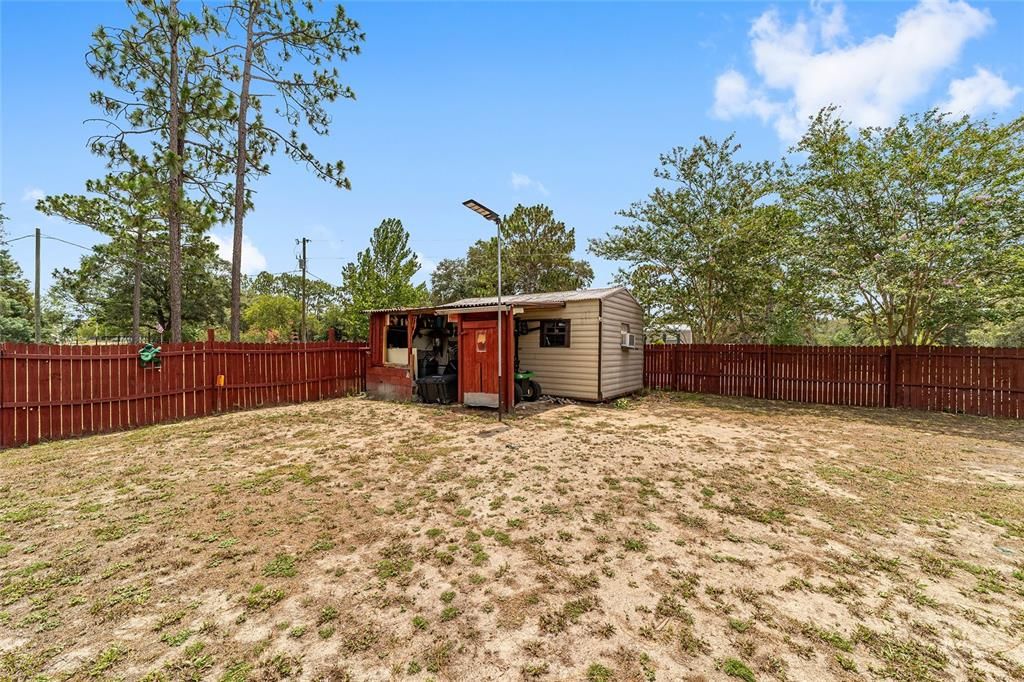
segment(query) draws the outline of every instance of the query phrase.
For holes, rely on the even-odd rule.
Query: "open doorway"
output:
[[[423,402],[447,404],[457,401],[457,395],[459,364],[459,337],[457,323],[449,321],[448,316],[433,314],[420,314],[413,317],[415,326],[411,336],[412,350],[411,364],[417,394]]]

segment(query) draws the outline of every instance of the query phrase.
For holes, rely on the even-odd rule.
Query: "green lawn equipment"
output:
[[[153,346],[152,344],[147,344],[138,350],[139,366],[144,369],[147,368],[161,368],[161,360],[160,356],[161,348]]]
[[[540,326],[530,329],[526,320],[516,320],[514,332],[515,345],[514,366],[514,384],[515,402],[518,403],[524,400],[532,402],[537,400],[541,394],[541,385],[533,379],[534,371],[520,371],[519,350],[519,337],[540,329]]]

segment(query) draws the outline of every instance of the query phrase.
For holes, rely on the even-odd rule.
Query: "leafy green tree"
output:
[[[91,99],[103,112],[105,132],[90,139],[90,148],[117,167],[147,153],[131,147],[132,140],[148,149],[167,186],[165,207],[169,258],[166,267],[170,304],[170,330],[172,342],[181,340],[183,315],[183,212],[190,193],[219,207],[225,216],[230,213],[230,186],[222,179],[236,156],[224,142],[237,106],[232,94],[224,89],[215,68],[217,61],[207,48],[210,38],[224,29],[214,14],[204,7],[199,14],[180,12],[178,0],[126,0],[134,22],[125,28],[102,27],[93,33],[93,41],[86,62],[92,73],[113,87],[108,93],[98,89]]]
[[[424,305],[429,301],[429,294],[424,284],[412,284],[412,278],[420,269],[419,260],[409,245],[409,234],[398,219],[390,218],[382,221],[371,236],[369,248],[358,253],[355,262],[346,264],[342,270],[342,283],[340,288],[344,302],[344,313],[341,319],[343,331],[348,338],[366,338],[368,331],[368,321],[364,311],[377,308]]]
[[[648,198],[619,213],[632,222],[617,227],[606,238],[591,240],[590,250],[597,255],[629,263],[630,269],[620,270],[616,279],[629,287],[646,308],[649,325],[684,323],[690,327],[696,342],[775,340],[791,341],[809,332],[813,318],[813,301],[806,295],[813,273],[800,258],[806,247],[794,214],[772,200],[775,187],[775,169],[770,162],[745,162],[735,158],[741,147],[730,136],[720,142],[703,136],[692,149],[676,148],[660,157],[660,166],[654,173],[657,179],[676,186],[658,187]]]
[[[245,318],[250,336],[264,336],[269,340],[287,339],[292,331],[298,329],[301,318],[301,302],[289,296],[277,294],[265,294],[256,296],[249,301],[245,311]]]
[[[5,293],[0,292],[0,342],[8,341],[25,343],[31,341],[34,337],[34,329],[31,310],[20,301],[9,296]]]
[[[326,317],[328,312],[338,308],[341,301],[341,295],[338,287],[319,279],[307,278],[305,287],[307,304],[307,325],[314,338],[325,338],[328,323]],[[293,273],[272,274],[267,272],[262,272],[246,282],[243,300],[247,307],[256,297],[271,296],[281,296],[290,297],[301,305],[303,286],[301,276]],[[243,314],[243,321],[248,321],[247,316]],[[335,313],[332,318],[337,322]]]
[[[92,325],[94,333],[104,336],[130,336],[132,324],[134,262],[129,256],[131,245],[119,240],[95,246],[93,252],[84,256],[76,269],[67,268],[55,271],[51,291],[57,305],[69,311],[69,315],[78,320],[80,325]],[[206,236],[205,227],[195,231],[187,230],[183,248],[183,337],[195,339],[203,337],[205,328],[224,324],[229,295],[229,267],[227,262],[219,258],[216,245]],[[166,276],[166,258],[147,258],[143,260],[141,283],[141,327],[151,331],[159,327],[169,329],[171,304],[169,286]],[[164,232],[155,238],[166,245],[167,237]]]
[[[354,99],[354,92],[341,82],[336,63],[344,62],[350,54],[358,54],[363,36],[357,23],[348,17],[342,5],[336,4],[329,19],[319,19],[314,16],[314,2],[297,3],[292,0],[229,0],[219,7],[226,31],[238,37],[227,36],[229,44],[219,54],[220,71],[237,86],[237,101],[235,137],[231,321],[231,338],[238,341],[241,321],[241,259],[245,212],[250,203],[249,180],[269,173],[269,158],[278,150],[311,170],[319,178],[346,189],[350,186],[341,161],[328,162],[318,158],[300,138],[298,129],[302,121],[316,135],[328,135],[331,119],[324,105],[340,98]],[[276,116],[284,125],[276,126],[264,116],[264,103],[277,101]],[[301,72],[300,63],[308,69]]]
[[[165,227],[166,187],[154,175],[152,167],[142,167],[142,161],[136,157],[132,163],[133,171],[110,174],[99,180],[86,181],[86,189],[92,196],[63,194],[45,197],[37,203],[37,210],[47,215],[59,217],[66,221],[86,226],[109,238],[108,252],[118,254],[114,265],[119,271],[131,270],[131,336],[133,343],[141,339],[142,289],[143,272],[147,262],[152,266],[166,261],[168,252]],[[201,220],[202,216],[191,215],[187,219],[192,223]],[[200,206],[190,205],[192,210],[200,210]]]
[[[0,202],[0,341],[29,342],[34,334],[32,313],[33,297],[29,290],[29,286],[19,265],[10,254],[5,243],[7,236],[4,225],[7,218],[2,214],[3,204]]]
[[[281,295],[290,297],[301,302],[303,285],[301,276],[293,273],[282,273],[277,275],[267,272],[261,272],[246,283],[245,293],[251,297],[271,295]],[[319,317],[328,309],[340,301],[340,292],[338,287],[321,280],[307,278],[306,285],[307,311],[310,316]]]
[[[430,295],[433,302],[438,305],[462,299],[476,296],[478,292],[477,288],[471,280],[468,264],[466,258],[450,258],[439,261],[431,275]]]
[[[545,205],[524,206],[518,204],[509,216],[504,217],[501,224],[502,242],[502,291],[511,294],[573,290],[589,286],[593,279],[593,271],[589,263],[572,255],[576,247],[575,230],[555,219],[553,211]],[[497,288],[497,244],[496,237],[474,243],[463,259],[446,259],[440,262],[432,275],[431,281],[434,300],[439,303],[467,297],[493,295]]]
[[[41,307],[42,325],[42,334],[53,343],[78,343],[79,333],[86,327],[86,321],[76,316],[76,311],[61,294],[57,287],[51,286],[43,298]]]
[[[856,133],[833,106],[819,112],[795,149],[807,159],[790,172],[781,196],[797,210],[814,238],[810,252],[822,270],[832,311],[876,342],[888,344],[929,344],[965,338],[968,330],[988,321],[996,321],[1013,309],[1002,305],[1021,289],[1024,241],[1024,116],[1004,125],[962,117],[955,119],[933,111],[900,119],[894,126],[866,128]]]

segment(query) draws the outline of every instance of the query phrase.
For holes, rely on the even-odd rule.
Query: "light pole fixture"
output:
[[[470,199],[463,202],[463,205],[480,215],[486,219],[500,225],[500,217],[497,213],[473,199]]]
[[[503,365],[502,322],[503,312],[502,303],[501,218],[499,214],[473,199],[468,199],[462,204],[487,220],[495,223],[497,228],[497,306],[498,310],[497,321],[497,342],[498,360],[497,364],[498,384],[498,420],[502,421],[502,414],[504,387],[503,380]]]

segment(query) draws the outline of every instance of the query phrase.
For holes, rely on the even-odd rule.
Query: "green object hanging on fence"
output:
[[[144,368],[151,367],[159,368],[161,365],[161,360],[159,356],[162,348],[156,347],[151,344],[147,344],[138,351],[140,367]]]

